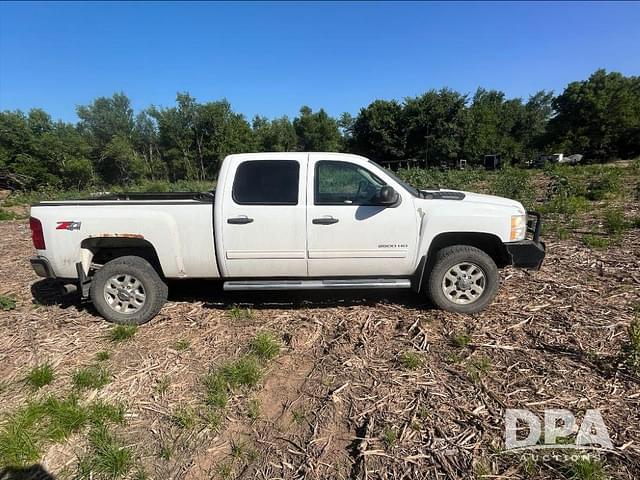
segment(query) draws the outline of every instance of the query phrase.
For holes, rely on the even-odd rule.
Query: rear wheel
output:
[[[106,319],[115,323],[140,325],[149,321],[158,313],[166,301],[168,292],[167,286],[150,263],[146,260],[137,256],[123,256],[110,261],[97,271],[92,280],[90,292],[91,299],[98,312]]]
[[[471,246],[460,245],[445,248],[437,252],[434,264],[429,276],[428,287],[429,297],[436,306],[447,311],[471,314],[483,310],[494,298],[497,292],[499,284],[499,272],[495,263],[491,257],[481,250]]]

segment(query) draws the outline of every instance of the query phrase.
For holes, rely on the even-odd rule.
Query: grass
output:
[[[174,349],[178,351],[184,351],[190,348],[190,344],[189,340],[185,339],[180,339],[182,340],[177,341],[174,346]]]
[[[242,308],[236,305],[233,305],[229,308],[228,313],[231,319],[235,321],[250,320],[254,318],[253,311],[249,308]]]
[[[190,407],[180,407],[175,411],[171,417],[172,422],[176,425],[181,428],[188,429],[193,427],[196,423],[196,415],[194,410]]]
[[[381,437],[381,439],[387,448],[390,449],[394,447],[397,443],[398,439],[398,434],[396,430],[388,426],[384,428]]]
[[[590,234],[582,236],[582,243],[586,246],[592,249],[602,249],[606,248],[610,245],[611,241],[609,238],[602,236]]]
[[[95,425],[99,425],[108,422],[120,425],[124,424],[126,409],[122,403],[116,403],[112,404],[102,400],[98,400],[88,406],[88,420]]]
[[[622,210],[618,208],[610,208],[605,211],[604,216],[604,226],[608,233],[614,235],[618,235],[628,228],[628,225],[624,217]]]
[[[459,348],[463,348],[467,346],[471,341],[471,337],[467,334],[456,334],[451,336],[451,341],[453,345]]]
[[[110,353],[107,351],[100,351],[96,353],[96,360],[102,362],[102,361],[106,361],[110,359]]]
[[[172,458],[173,454],[173,448],[172,446],[167,444],[163,444],[160,449],[158,456],[163,459],[165,460],[169,460]]]
[[[234,474],[232,466],[228,463],[222,463],[218,465],[216,469],[219,477],[224,480],[232,478],[233,474]]]
[[[113,342],[119,342],[127,340],[134,336],[137,332],[137,325],[118,325],[113,327],[109,333],[109,339]]]
[[[221,369],[221,373],[223,377],[231,387],[242,386],[255,386],[261,378],[262,373],[259,365],[255,358],[251,356],[245,356],[224,365]]]
[[[208,405],[223,408],[227,405],[229,390],[240,386],[249,387],[254,386],[258,383],[262,376],[262,372],[259,364],[256,358],[250,355],[248,355],[235,360],[225,363],[218,369],[213,371],[206,376],[204,380],[205,392],[205,400]]]
[[[128,447],[119,439],[114,436],[105,426],[93,428],[89,435],[89,443],[90,451],[88,455],[80,460],[78,464],[78,476],[82,478],[90,478],[113,479],[125,478],[134,466],[134,453],[132,449]]]
[[[636,318],[632,321],[628,327],[627,332],[629,339],[628,345],[626,346],[627,354],[627,363],[632,369],[638,373],[640,373],[640,314],[636,314]]]
[[[63,442],[72,434],[81,430],[88,424],[96,426],[101,426],[108,422],[115,423],[122,423],[124,418],[124,407],[120,405],[113,405],[102,401],[98,401],[82,406],[77,396],[73,394],[63,398],[52,396],[29,403],[16,411],[3,420],[0,430],[0,465],[24,466],[33,463],[39,459],[46,444]]]
[[[250,350],[255,356],[264,361],[270,360],[276,357],[280,351],[280,344],[276,338],[269,332],[259,332],[250,344]]]
[[[488,372],[491,368],[491,363],[489,359],[485,357],[481,357],[471,361],[467,366],[467,371],[470,377],[474,382],[478,382],[482,376]]]
[[[159,377],[156,381],[156,386],[155,388],[158,393],[158,394],[163,395],[167,392],[171,384],[171,379],[169,376],[165,375],[161,377]]]
[[[110,380],[110,374],[107,369],[99,365],[93,365],[81,368],[76,370],[72,375],[72,382],[75,388],[80,390],[85,389],[98,389],[106,385]]]
[[[401,365],[405,368],[410,370],[414,370],[418,368],[422,365],[422,358],[415,352],[410,351],[406,351],[401,353],[398,358]]]
[[[8,311],[12,310],[16,308],[16,300],[12,297],[8,296],[0,295],[0,310],[4,311]]]
[[[218,431],[222,423],[222,417],[217,409],[206,406],[200,410],[200,414],[204,423],[210,428],[215,431]]]
[[[301,408],[296,408],[298,409],[294,409],[291,413],[291,416],[292,422],[298,425],[302,424],[305,420],[306,419],[306,415],[305,411]]]
[[[4,221],[13,220],[19,218],[19,216],[12,212],[11,211],[0,208],[0,221]]]
[[[54,371],[52,366],[48,363],[43,364],[35,367],[29,371],[25,378],[25,382],[30,386],[35,389],[39,389],[53,382],[54,378]]]
[[[579,459],[570,464],[566,473],[566,477],[570,480],[605,480],[607,477],[604,471],[604,466],[602,462],[598,460],[589,458],[579,458]]]
[[[257,399],[250,399],[247,403],[247,412],[248,416],[251,421],[251,423],[255,423],[259,418],[261,413],[261,402]]]

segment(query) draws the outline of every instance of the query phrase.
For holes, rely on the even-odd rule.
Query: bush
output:
[[[627,227],[627,223],[621,210],[616,208],[611,208],[606,210],[604,214],[604,225],[608,233],[615,235],[622,233]]]
[[[600,177],[588,182],[586,195],[589,200],[596,201],[604,200],[607,196],[620,192],[620,183],[619,172],[612,168],[608,168],[607,171],[602,172]]]
[[[495,177],[492,183],[491,192],[495,195],[517,200],[521,202],[526,206],[531,205],[535,198],[534,192],[530,182],[530,175],[527,170],[510,167],[504,167]]]

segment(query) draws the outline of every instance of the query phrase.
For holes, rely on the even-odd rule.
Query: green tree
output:
[[[351,147],[355,152],[376,160],[395,160],[405,158],[405,139],[402,125],[403,117],[402,106],[396,101],[376,100],[366,107],[362,108],[350,127],[351,141]]]
[[[624,158],[631,158],[640,154],[640,77],[626,77],[616,72],[608,73],[602,69],[592,74],[588,80],[570,83],[563,92],[552,103],[557,114],[549,122],[550,142],[554,147],[570,153],[584,153],[587,157],[603,160],[619,157]]]
[[[424,160],[431,166],[444,161],[449,161],[458,158],[462,151],[462,144],[465,131],[465,116],[466,96],[449,89],[442,89],[438,91],[432,90],[420,96],[406,99],[402,113],[402,127],[405,133],[405,155],[409,158]]]
[[[339,151],[341,144],[341,137],[337,121],[331,117],[322,108],[314,114],[309,106],[303,106],[300,110],[299,116],[294,119],[293,123],[298,139],[298,146],[301,151]]]

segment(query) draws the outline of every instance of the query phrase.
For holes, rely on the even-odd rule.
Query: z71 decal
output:
[[[56,230],[66,230],[71,231],[76,230],[80,230],[81,226],[81,222],[69,221],[58,221],[57,224]]]

